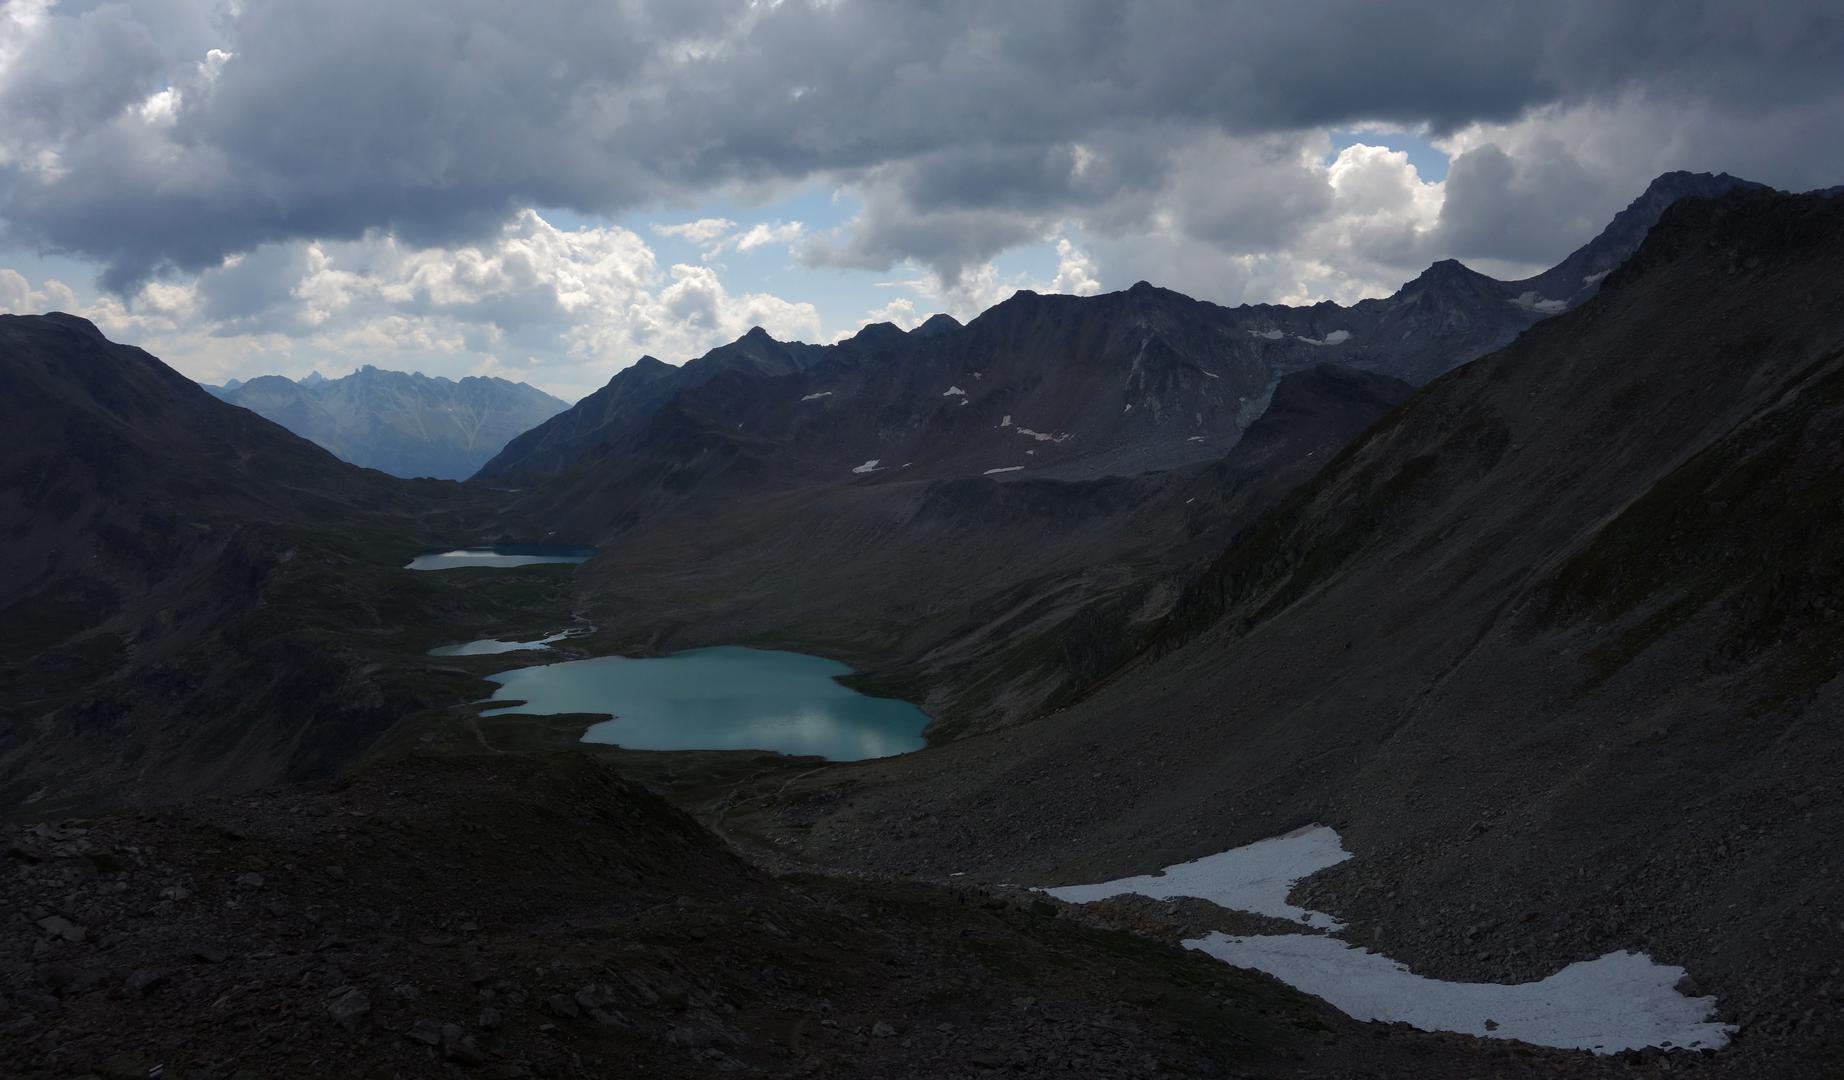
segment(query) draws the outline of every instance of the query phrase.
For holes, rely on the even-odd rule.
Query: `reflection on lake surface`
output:
[[[523,668],[488,677],[501,685],[492,699],[526,704],[504,706],[486,713],[606,713],[615,718],[590,727],[582,741],[649,750],[752,749],[846,761],[888,756],[921,749],[928,716],[908,701],[865,696],[833,680],[852,669],[834,661],[798,653],[727,646],[686,651],[661,658],[604,657]]]
[[[442,570],[476,566],[504,568],[540,564],[568,564],[584,562],[596,552],[594,548],[575,546],[547,545],[494,545],[461,548],[448,551],[427,553],[415,557],[405,568],[415,570]]]

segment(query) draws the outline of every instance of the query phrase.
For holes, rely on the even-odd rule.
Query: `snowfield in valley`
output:
[[[1353,857],[1342,848],[1336,831],[1326,826],[1314,826],[1171,867],[1159,874],[1125,878],[1103,883],[1044,889],[1049,895],[1073,903],[1087,903],[1130,893],[1161,900],[1187,896],[1208,901],[1222,907],[1276,917],[1323,929],[1336,929],[1342,926],[1330,916],[1288,904],[1287,895],[1298,880]]]
[[[1684,968],[1659,964],[1639,952],[1611,952],[1597,959],[1570,964],[1540,981],[1518,984],[1448,982],[1417,975],[1402,963],[1324,933],[1235,936],[1215,931],[1182,944],[1235,966],[1263,971],[1362,1020],[1406,1023],[1426,1031],[1447,1031],[1606,1054],[1647,1047],[1721,1049],[1736,1028],[1714,1021],[1715,997],[1688,997],[1675,989],[1686,974]],[[1329,826],[1310,827],[1166,868],[1163,872],[1094,884],[1051,887],[1041,891],[1070,903],[1089,903],[1127,894],[1157,899],[1196,898],[1227,908],[1291,920],[1319,930],[1335,932],[1344,926],[1329,915],[1291,905],[1286,898],[1297,881],[1352,857]]]

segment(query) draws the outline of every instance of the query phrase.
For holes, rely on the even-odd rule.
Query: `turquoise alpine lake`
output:
[[[851,673],[846,664],[793,652],[722,646],[686,651],[659,658],[604,657],[528,667],[487,677],[500,684],[491,701],[514,702],[481,714],[604,713],[614,718],[589,727],[582,741],[646,750],[761,750],[844,762],[890,756],[923,748],[927,715],[910,702],[867,696],[838,683],[834,677]]]
[[[465,567],[494,567],[503,568],[542,564],[571,564],[584,562],[596,553],[594,548],[575,546],[545,545],[495,545],[462,548],[419,555],[406,565],[407,569],[427,571],[453,569]]]

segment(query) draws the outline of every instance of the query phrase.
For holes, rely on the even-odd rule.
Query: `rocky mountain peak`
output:
[[[893,345],[906,339],[907,335],[898,327],[888,321],[867,324],[849,340],[858,345]]]
[[[912,335],[925,337],[948,333],[961,329],[962,325],[959,321],[950,315],[943,313],[933,315],[911,331]]]
[[[1496,284],[1493,279],[1472,269],[1456,259],[1450,258],[1434,262],[1405,288],[1423,287],[1474,288],[1481,282]]]

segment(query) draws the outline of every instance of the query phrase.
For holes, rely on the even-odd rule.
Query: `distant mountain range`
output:
[[[223,400],[247,408],[332,451],[344,460],[403,477],[465,479],[501,450],[510,439],[567,408],[567,403],[526,384],[493,377],[446,378],[384,370],[368,365],[342,378],[328,379],[316,373],[298,381],[274,374],[205,388]]]
[[[944,314],[907,333],[888,323],[869,325],[846,342],[825,346],[776,341],[760,328],[677,368],[647,356],[577,404],[512,441],[477,473],[483,483],[524,486],[581,468],[583,475],[563,498],[582,504],[591,492],[627,491],[614,502],[633,502],[638,487],[659,482],[710,493],[714,469],[743,484],[840,480],[894,475],[1036,475],[1081,478],[1177,467],[1221,457],[1264,410],[1282,377],[1329,363],[1420,384],[1509,342],[1539,320],[1581,304],[1634,251],[1665,207],[1685,196],[1710,196],[1754,184],[1723,174],[1662,174],[1598,236],[1545,273],[1522,281],[1498,281],[1452,260],[1440,261],[1388,298],[1342,305],[1221,307],[1142,282],[1127,291],[1086,298],[1021,292],[963,326]]]

